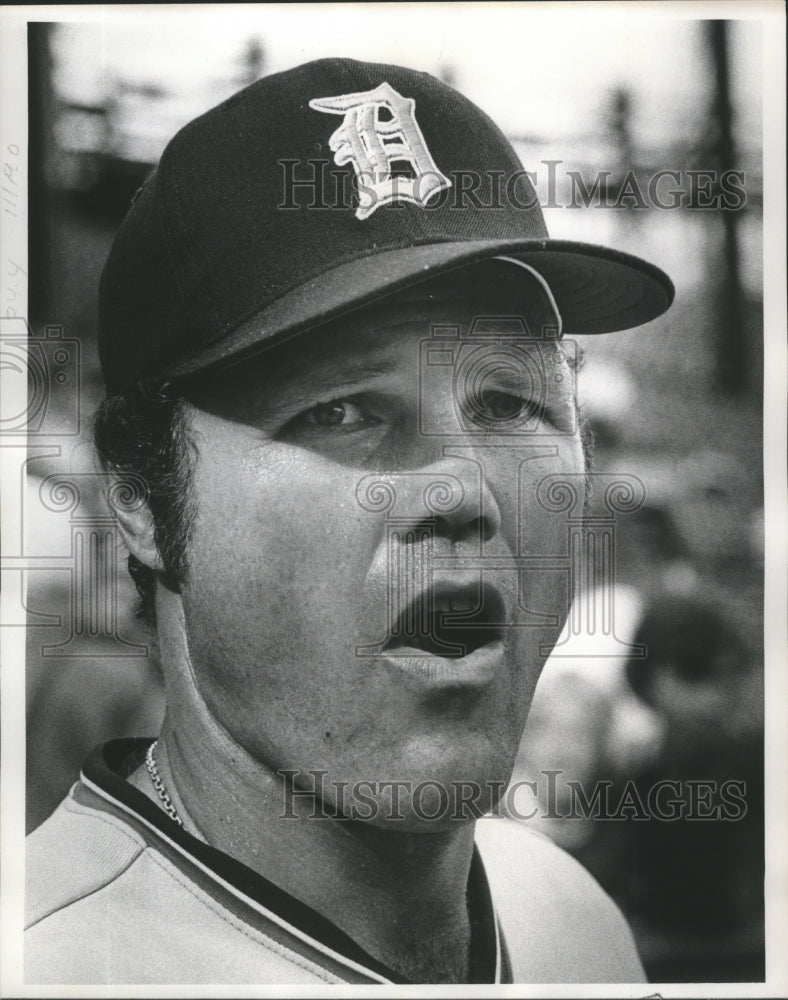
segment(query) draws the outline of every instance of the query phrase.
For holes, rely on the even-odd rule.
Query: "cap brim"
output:
[[[520,259],[546,278],[561,314],[564,334],[598,334],[633,328],[658,317],[670,307],[674,297],[674,285],[663,271],[638,257],[591,244],[548,239],[516,241],[510,239],[448,242],[387,250],[336,266],[289,292],[192,357],[170,370],[169,376],[181,377],[252,355],[264,345],[276,343],[406,287],[459,266],[505,254]]]

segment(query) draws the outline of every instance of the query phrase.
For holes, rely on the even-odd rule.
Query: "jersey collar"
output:
[[[246,920],[293,949],[328,968],[345,981],[409,984],[412,982],[374,958],[329,920],[239,861],[189,834],[145,795],[125,780],[131,760],[139,764],[152,739],[127,738],[111,741],[95,749],[85,761],[75,796],[88,805],[119,812],[153,845],[162,850],[205,889]],[[509,960],[478,849],[474,846],[467,891],[471,930],[469,983],[477,984],[512,983]]]

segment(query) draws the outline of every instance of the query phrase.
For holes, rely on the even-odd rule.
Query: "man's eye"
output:
[[[329,402],[319,404],[304,413],[302,419],[305,424],[319,427],[346,426],[356,426],[369,422],[359,406],[347,400],[333,400]]]
[[[504,421],[513,419],[519,416],[530,415],[534,408],[534,404],[530,401],[507,392],[496,390],[486,390],[481,395],[481,413],[488,419]]]

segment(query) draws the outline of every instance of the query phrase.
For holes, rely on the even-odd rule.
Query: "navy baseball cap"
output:
[[[328,58],[261,79],[182,128],[168,144],[155,171],[141,188],[118,232],[101,277],[99,304],[99,352],[108,394],[120,393],[140,379],[174,379],[240,360],[264,348],[429,277],[477,261],[503,256],[521,261],[542,276],[552,292],[567,334],[596,334],[635,327],[662,314],[673,301],[673,283],[660,269],[636,257],[592,244],[549,239],[535,191],[510,143],[487,115],[459,93],[430,75],[401,67]]]

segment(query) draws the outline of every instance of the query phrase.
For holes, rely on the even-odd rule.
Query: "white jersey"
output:
[[[100,748],[89,757],[80,780],[54,814],[27,839],[25,979],[28,984],[265,984],[407,983],[404,978],[374,959],[330,921],[234,859],[192,837],[122,776],[125,761],[148,745],[146,740],[116,740]],[[480,819],[467,891],[471,929],[470,980],[477,983],[642,982],[644,977],[630,932],[620,912],[583,868],[545,838],[505,818]]]

